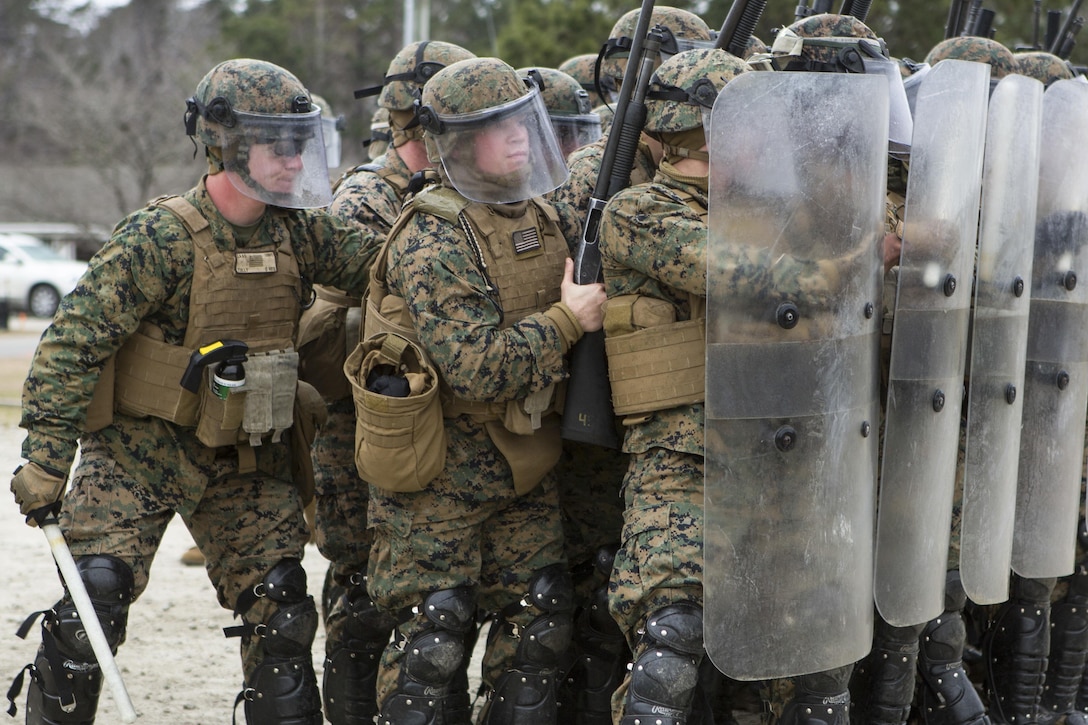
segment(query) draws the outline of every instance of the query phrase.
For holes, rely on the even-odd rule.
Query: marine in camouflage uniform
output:
[[[309,468],[308,441],[296,437],[303,419],[291,425],[297,373],[292,350],[303,300],[310,298],[309,280],[359,292],[365,287],[376,246],[373,236],[322,211],[330,196],[323,146],[309,142],[320,134],[320,117],[303,85],[286,70],[262,61],[241,59],[222,62],[207,74],[187,103],[186,130],[205,144],[210,172],[182,197],[163,197],[123,219],[42,336],[23,392],[24,464],[11,483],[16,500],[32,525],[59,509],[61,524],[113,650],[125,640],[128,607],[147,587],[149,568],[171,518],[180,515],[206,558],[208,574],[220,604],[241,619],[231,633],[240,635],[246,721],[252,723],[322,723],[320,700],[310,651],[318,620],[301,561],[309,533],[304,521],[300,471]],[[30,723],[83,723],[93,721],[102,679],[68,593],[45,616],[42,645],[33,667],[27,709]],[[210,369],[198,368],[190,390],[176,385],[193,351],[230,338],[248,344],[245,393],[218,397],[209,390]],[[286,399],[286,422],[282,402],[261,426],[261,400]],[[67,497],[63,486],[78,445],[81,453]],[[66,707],[74,692],[75,710]]]
[[[1085,725],[1088,721],[1088,682],[1084,676],[1088,654],[1088,561],[1085,555],[1085,545],[1088,540],[1084,522],[1085,513],[1082,475],[1081,520],[1077,550],[1077,562],[1074,573],[1057,581],[1050,598],[1049,639],[1042,690],[1037,717],[1040,722],[1053,723],[1064,717],[1068,725]],[[1067,61],[1043,50],[1015,53],[1016,72],[1035,79],[1048,86],[1057,81],[1075,78],[1074,71]],[[1036,617],[1026,617],[1019,620],[1028,624],[1028,632],[1036,631]],[[1040,649],[1029,647],[1028,653],[1037,664]],[[1023,590],[1024,586],[1014,573],[1014,592]],[[1036,597],[1045,597],[1045,586],[1037,588]],[[1036,691],[1033,687],[1030,691],[1033,701]],[[1027,638],[1032,644],[1036,638]]]
[[[863,706],[851,714],[854,722],[887,724],[907,722],[915,697],[915,668],[919,679],[916,706],[926,724],[953,725],[990,722],[986,707],[969,677],[964,658],[968,645],[968,612],[978,612],[967,598],[959,574],[966,422],[967,408],[963,406],[948,555],[948,570],[945,585],[945,611],[937,618],[927,623],[909,627],[893,627],[877,615],[873,652],[859,666],[852,688]],[[921,65],[903,66],[912,74],[948,58],[987,63],[991,66],[991,86],[1016,69],[1012,53],[996,41],[971,35],[944,40],[929,52]],[[887,232],[901,242],[909,160],[892,160],[889,167]],[[886,355],[894,322],[894,303],[898,282],[898,267],[893,265],[885,277],[885,302],[882,346]],[[888,370],[885,358],[881,374],[886,378]]]
[[[554,406],[555,387],[569,375],[565,354],[586,330],[600,329],[602,285],[574,286],[567,247],[577,236],[577,220],[539,199],[563,180],[566,170],[538,90],[529,88],[511,67],[494,57],[458,61],[435,74],[423,89],[420,116],[430,159],[441,164],[441,184],[429,186],[411,199],[387,240],[387,295],[405,300],[405,324],[438,371],[447,441],[444,467],[421,491],[401,492],[383,489],[381,481],[372,481],[369,520],[376,539],[369,566],[369,592],[382,610],[398,616],[395,640],[383,653],[378,689],[382,723],[436,722],[453,692],[455,672],[464,655],[464,634],[474,625],[477,609],[496,616],[485,650],[482,681],[489,694],[482,723],[551,723],[556,721],[556,680],[571,634],[572,591],[564,553],[557,487],[552,469],[561,449]]]
[[[317,287],[317,302],[304,314],[300,344],[301,376],[319,389],[328,405],[329,419],[319,431],[313,446],[316,503],[315,540],[320,551],[330,562],[328,578],[330,596],[325,608],[326,655],[322,690],[327,718],[335,725],[371,722],[377,711],[374,691],[380,653],[388,642],[394,625],[393,620],[376,612],[366,592],[366,572],[373,536],[367,525],[368,484],[359,478],[354,459],[356,420],[351,388],[343,372],[344,361],[361,337],[362,300],[335,289]],[[358,92],[360,98],[378,93],[378,106],[389,114],[391,143],[382,157],[346,171],[335,185],[329,212],[383,240],[400,212],[412,175],[429,167],[414,107],[425,80],[444,65],[475,56],[459,46],[438,41],[422,41],[403,47],[391,61],[382,85]],[[468,701],[462,706],[461,721],[467,718]]]
[[[615,722],[632,725],[651,715],[667,715],[670,723],[699,722],[709,694],[697,688],[697,682],[714,678],[714,669],[704,657],[702,633],[703,527],[703,404],[700,390],[686,402],[656,401],[644,409],[616,406],[625,415],[623,451],[631,456],[623,483],[624,527],[609,586],[609,608],[633,651],[633,664],[612,700]],[[608,297],[605,330],[614,400],[622,400],[624,382],[617,377],[614,343],[639,330],[654,327],[666,330],[688,321],[698,322],[705,316],[708,160],[702,119],[725,83],[748,68],[746,64],[723,50],[699,49],[680,53],[665,61],[653,76],[647,94],[646,132],[661,143],[665,154],[652,182],[630,186],[610,198],[601,219],[600,244]]]

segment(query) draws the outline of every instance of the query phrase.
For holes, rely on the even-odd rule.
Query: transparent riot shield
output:
[[[879,314],[888,117],[886,80],[873,76],[781,72],[744,74],[730,82],[716,100],[710,126],[707,350],[705,443],[704,634],[707,652],[718,669],[739,681],[775,678],[826,670],[858,660],[870,650],[872,634],[871,564],[877,447]]]
[[[916,103],[901,256],[892,335],[875,552],[875,600],[881,616],[893,626],[908,626],[931,620],[944,610],[943,601],[960,430],[975,244],[977,236],[989,76],[989,65],[948,59],[934,66],[919,87]]]
[[[1012,559],[1012,570],[1028,579],[1061,576],[1073,573],[1088,391],[1088,161],[1088,84],[1070,79],[1053,84],[1043,93],[1042,134],[1023,413]]]
[[[1010,75],[998,82],[989,102],[971,341],[959,567],[964,589],[976,604],[996,604],[1008,598],[1024,378],[1038,178],[1043,84],[1026,76]]]

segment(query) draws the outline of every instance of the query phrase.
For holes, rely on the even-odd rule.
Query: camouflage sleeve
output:
[[[369,271],[384,239],[384,234],[376,233],[372,228],[360,226],[355,221],[347,221],[324,210],[314,210],[301,215],[301,224],[294,229],[295,238],[294,247],[298,255],[301,273],[314,283],[334,287],[357,297],[362,297],[369,281]]]
[[[388,233],[400,212],[401,202],[393,186],[388,183],[375,173],[367,171],[357,171],[338,188],[329,207],[330,213],[346,221],[354,220],[360,226],[370,229],[383,236]]]
[[[482,271],[480,263],[458,227],[438,217],[416,213],[391,241],[388,280],[391,292],[404,298],[421,343],[456,396],[468,400],[498,402],[523,398],[568,377],[564,357],[565,344],[559,326],[540,311],[505,327],[498,294]]]
[[[609,265],[635,270],[672,288],[700,296],[706,296],[706,247],[707,227],[705,221],[688,205],[653,191],[653,186],[641,185],[623,190],[612,198],[606,206],[601,219],[600,239],[601,255]]]
[[[577,214],[584,214],[595,187],[599,171],[603,146],[599,144],[591,144],[576,150],[568,157],[569,177],[562,185],[550,194],[549,201],[557,205],[566,204]]]
[[[21,426],[28,431],[22,449],[23,457],[64,471],[70,467],[86,417],[86,411],[105,361],[115,353],[144,319],[186,320],[192,265],[192,250],[188,235],[169,213],[161,210],[144,211],[129,216],[116,227],[110,240],[90,262],[89,267],[73,291],[65,297],[51,324],[42,334],[23,388]]]

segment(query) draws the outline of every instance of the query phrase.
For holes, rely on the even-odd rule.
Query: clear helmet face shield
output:
[[[574,150],[598,140],[602,135],[602,127],[599,113],[590,113],[577,115],[550,115],[551,123],[559,144],[561,152],[565,159]]]
[[[502,105],[466,114],[446,115],[434,112],[426,124],[428,135],[433,141],[450,182],[459,193],[470,200],[486,203],[512,203],[547,194],[565,181],[569,173],[546,107],[538,89],[533,88],[524,96]]]
[[[863,61],[866,75],[882,75],[888,79],[889,99],[889,153],[895,156],[909,155],[913,132],[913,116],[898,63],[887,58],[863,56]]]
[[[217,124],[225,171],[235,188],[248,197],[270,205],[300,209],[326,207],[331,201],[331,187],[319,109],[307,113],[285,114],[260,114],[234,111],[235,122],[230,128]]]
[[[923,64],[914,73],[902,81],[910,110],[912,116],[913,116],[918,90],[922,82],[931,70],[930,64]]]
[[[343,124],[343,117],[338,117],[334,118],[322,117],[322,123],[323,139],[326,156],[326,164],[329,169],[336,168],[340,166],[342,158],[342,142],[340,129]]]

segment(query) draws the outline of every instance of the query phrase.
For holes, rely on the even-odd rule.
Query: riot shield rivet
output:
[[[799,320],[799,309],[792,303],[783,303],[778,308],[776,312],[776,319],[778,324],[784,329],[791,329],[795,327]]]
[[[941,412],[945,404],[945,395],[942,390],[937,390],[933,396],[932,405],[935,412]]]
[[[1077,283],[1077,276],[1074,271],[1070,270],[1065,275],[1063,279],[1063,285],[1068,291],[1072,291],[1075,287]]]
[[[1070,381],[1070,377],[1067,371],[1062,370],[1057,374],[1056,378],[1056,382],[1057,386],[1060,390],[1064,390],[1068,385]]]
[[[864,421],[861,426],[861,435],[866,438],[870,435],[871,431],[871,425],[868,421]]]
[[[796,444],[796,431],[790,426],[783,426],[775,433],[775,444],[778,449],[783,452],[789,451]]]
[[[1005,391],[1005,398],[1008,404],[1012,404],[1016,401],[1017,391],[1016,386],[1012,384],[1007,384]]]
[[[1013,290],[1014,296],[1018,297],[1018,298],[1022,296],[1025,290],[1025,285],[1024,281],[1022,277],[1017,276],[1013,283]]]
[[[945,279],[943,289],[946,297],[950,297],[955,293],[957,285],[956,275],[948,274]]]
[[[875,310],[873,303],[869,302],[865,304],[864,315],[866,319],[870,319],[874,316]]]

